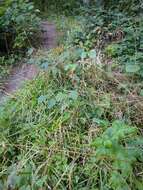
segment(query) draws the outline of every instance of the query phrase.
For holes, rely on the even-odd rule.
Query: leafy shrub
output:
[[[125,104],[127,100],[121,95],[122,91],[113,79],[113,82],[102,73],[99,66],[94,63],[95,51],[89,52],[88,59],[83,58],[82,52],[72,47],[61,52],[53,50],[44,56],[35,57],[34,64],[36,60],[43,70],[35,80],[28,83],[23,90],[19,90],[13,99],[7,101],[7,105],[1,106],[0,115],[1,144],[0,151],[0,158],[2,161],[0,165],[1,171],[1,182],[3,189],[7,186],[19,189],[31,189],[38,190],[39,188],[64,189],[110,189],[114,190],[129,189],[142,190],[142,145],[143,143],[139,134],[139,130],[134,126],[125,124],[123,121],[115,121],[117,118],[115,112],[122,109],[123,114],[119,120],[126,120],[130,123],[133,123],[128,117],[129,109],[131,113],[134,105]],[[115,101],[112,97],[115,92],[120,96],[119,101]],[[120,98],[123,98],[122,102]]]
[[[119,121],[114,121],[116,122],[113,122],[112,126],[108,128],[104,131],[102,135],[98,135],[100,136],[94,140],[93,139],[92,145],[96,150],[96,154],[95,158],[93,155],[91,162],[93,161],[94,162],[89,164],[93,164],[93,168],[94,168],[96,163],[100,168],[100,172],[105,174],[101,180],[102,180],[102,184],[100,188],[102,189],[109,187],[112,189],[119,190],[126,189],[130,189],[130,187],[127,183],[134,181],[134,186],[135,190],[138,187],[135,187],[136,182],[134,179],[133,169],[133,165],[135,164],[137,159],[143,159],[143,157],[140,145],[143,143],[141,139],[137,137],[137,129],[134,127],[130,127]],[[108,163],[110,166],[110,168],[108,168]],[[136,142],[136,145],[133,144]]]
[[[60,46],[48,52],[39,52],[29,60],[29,64],[36,63],[41,67],[41,71],[38,77],[34,80],[27,83],[24,88],[15,94],[12,98],[7,100],[6,104],[0,107],[0,137],[1,141],[0,146],[0,180],[0,189],[18,189],[22,190],[57,189],[62,190],[66,189],[83,190],[89,189],[94,190],[104,189],[111,190],[142,190],[143,168],[143,153],[142,149],[143,143],[141,136],[142,116],[142,105],[141,90],[142,84],[139,84],[121,73],[121,79],[115,77],[105,70],[97,61],[98,51],[94,50],[94,45],[98,46],[98,38],[94,37],[94,31],[91,36],[95,42],[90,44],[85,42],[84,37],[81,45],[78,41],[75,48],[72,46],[71,41],[68,41],[67,47]],[[114,43],[109,40],[108,43],[101,44],[107,57],[117,59],[123,55],[121,44],[125,38]],[[108,30],[106,27],[106,22],[103,25],[103,32],[100,33],[102,27],[96,31],[100,41],[109,36],[110,32],[115,30],[116,26],[109,25]],[[129,56],[134,55],[134,48],[130,48]],[[72,30],[68,33],[68,35],[72,34]],[[129,50],[125,47],[126,52]]]
[[[19,48],[26,47],[30,42],[30,37],[35,33],[33,32],[37,31],[37,27],[39,23],[39,19],[36,15],[36,11],[34,9],[33,3],[29,3],[29,1],[17,0],[16,1],[12,1],[10,4],[10,6],[7,2],[6,5],[9,5],[5,11],[3,13],[0,19],[0,27],[1,39],[0,37],[2,47],[0,48],[2,52],[5,48],[7,52],[11,48]],[[5,1],[8,2],[10,1]]]
[[[0,2],[0,16],[2,16],[5,12],[8,7],[9,7],[12,2],[12,0],[7,0],[3,1],[3,0]]]
[[[47,10],[51,12],[51,13],[53,12],[57,12],[55,13],[62,14],[60,13],[67,15],[74,15],[72,14],[76,11],[75,10],[77,11],[77,7],[78,9],[80,5],[80,1],[72,0],[67,0],[69,1],[63,0],[55,0],[54,2],[51,0],[45,0],[41,1],[37,0],[34,0],[35,4],[35,6],[36,4],[38,8],[39,6],[41,10],[46,12]]]
[[[119,65],[122,65],[122,70],[130,74],[135,75],[142,76],[142,70],[143,72],[142,63],[142,40],[143,32],[142,17],[138,16],[134,17],[128,12],[121,11],[120,8],[115,6],[114,8],[110,7],[102,9],[97,8],[93,6],[87,8],[83,8],[83,14],[85,15],[85,19],[83,21],[84,28],[83,31],[75,32],[75,35],[73,37],[75,45],[79,46],[88,50],[95,48],[101,51],[107,55],[106,59],[113,58],[117,61]],[[139,10],[138,4],[137,6],[138,10]]]

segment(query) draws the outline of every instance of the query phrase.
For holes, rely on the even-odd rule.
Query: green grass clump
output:
[[[26,83],[24,87],[14,94],[11,99],[8,99],[4,105],[0,107],[0,189],[29,190],[97,190],[143,190],[143,149],[142,131],[143,115],[143,103],[142,91],[143,87],[139,75],[128,75],[128,73],[122,73],[121,66],[112,60],[111,66],[107,59],[116,58],[122,49],[119,43],[107,44],[104,52],[107,56],[103,56],[99,49],[94,47],[90,36],[86,36],[86,44],[84,38],[80,35],[82,31],[82,26],[70,18],[65,21],[65,16],[62,22],[58,17],[56,20],[58,27],[62,33],[63,44],[50,51],[39,50],[35,55],[28,60],[29,64],[35,64],[39,65],[40,71],[39,75],[33,80]],[[78,33],[76,41],[72,41]],[[101,34],[97,32],[96,39]],[[82,37],[81,41],[77,38]]]
[[[142,146],[143,142],[140,136],[140,131],[137,127],[141,127],[140,122],[136,122],[136,127],[131,117],[135,104],[131,106],[127,98],[128,88],[118,88],[121,84],[111,77],[90,59],[80,60],[78,53],[74,54],[77,49],[69,48],[53,58],[52,54],[56,55],[54,50],[45,57],[39,58],[38,62],[43,70],[35,80],[26,84],[24,89],[16,93],[14,97],[10,100],[1,108],[0,117],[0,136],[1,140],[0,153],[0,171],[1,185],[3,189],[7,186],[16,189],[32,189],[30,190],[49,189],[111,189],[116,190],[131,189],[142,190]],[[115,92],[118,97],[120,93],[120,98],[115,98]],[[124,103],[121,101],[121,95]],[[128,126],[126,122],[130,123]]]

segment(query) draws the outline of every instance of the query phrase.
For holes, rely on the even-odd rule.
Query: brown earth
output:
[[[38,75],[39,71],[38,67],[35,65],[34,64],[32,65],[22,63],[17,66],[13,67],[11,71],[9,76],[2,86],[0,92],[0,100],[3,100],[3,98],[9,95],[11,95],[17,90],[22,87],[23,83],[28,80],[32,80]],[[57,37],[56,26],[53,24],[46,21],[43,21],[41,24],[41,28],[42,34],[41,32],[42,49],[47,50],[51,49],[55,47],[56,47],[57,41]]]
[[[41,24],[42,32],[42,43],[43,41],[42,46],[42,48],[48,50],[46,49],[51,49],[55,47],[56,47],[57,43],[57,35],[56,28],[55,24],[49,23],[47,21],[43,21]]]

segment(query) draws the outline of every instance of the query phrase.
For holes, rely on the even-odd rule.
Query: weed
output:
[[[141,55],[136,47],[139,47],[139,43],[133,43],[134,41],[138,42],[138,36],[132,36],[129,30],[134,31],[133,23],[128,23],[128,18],[114,20],[110,25],[110,20],[116,15],[100,9],[95,15],[88,15],[89,22],[86,26],[87,31],[83,32],[82,23],[87,19],[81,18],[83,22],[78,25],[79,20],[73,21],[69,18],[61,25],[59,19],[55,20],[58,24],[58,28],[62,30],[64,42],[55,49],[48,51],[39,50],[33,57],[29,51],[28,63],[39,65],[40,72],[36,79],[26,83],[24,87],[15,93],[12,98],[8,98],[3,106],[0,107],[0,184],[1,189],[7,188],[25,190],[53,189],[66,190],[106,189],[115,190],[142,190],[143,186],[142,182],[143,178],[143,153],[142,149],[143,145],[142,137],[143,109],[143,100],[142,91],[143,87],[140,75],[141,65],[138,61],[141,60]],[[136,55],[136,64],[128,64],[129,56],[131,59]],[[117,27],[122,22],[124,30],[118,31]],[[123,18],[123,13],[115,17]],[[125,63],[121,61],[125,55]],[[98,22],[94,23],[96,18],[98,18]],[[94,13],[95,9],[89,12]]]

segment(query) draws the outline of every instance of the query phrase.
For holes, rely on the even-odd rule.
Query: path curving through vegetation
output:
[[[38,75],[39,71],[38,67],[37,66],[33,64],[31,65],[24,63],[18,65],[13,68],[12,69],[9,76],[5,81],[0,94],[0,101],[3,102],[3,99],[7,96],[11,95],[16,91],[21,88],[25,81],[30,80],[32,80]],[[45,50],[48,50],[53,48],[56,47],[57,41],[57,35],[56,28],[55,24],[47,22],[48,21],[42,21],[41,24],[41,29],[42,33],[41,38],[42,46],[41,48]]]
[[[56,47],[57,43],[57,35],[56,28],[55,24],[47,22],[48,21],[44,21],[41,23],[42,35],[42,48],[48,50],[48,49],[52,49],[52,48]]]

